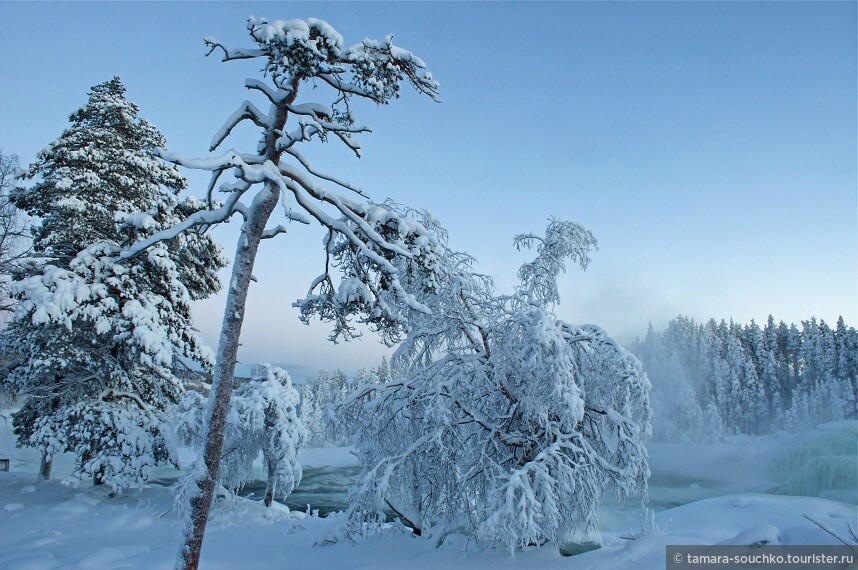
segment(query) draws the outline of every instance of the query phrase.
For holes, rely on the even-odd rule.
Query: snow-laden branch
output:
[[[275,226],[277,227],[266,229],[263,233],[261,239],[271,239],[282,233],[287,233],[287,229],[282,225]]]
[[[291,148],[286,150],[287,153],[292,156],[311,174],[316,177],[333,183],[343,188],[353,192],[364,198],[368,198],[368,196],[360,189],[340,179],[320,172],[314,169],[310,163],[299,152],[293,148]]]
[[[367,246],[366,242],[359,238],[348,225],[341,220],[330,216],[313,202],[305,186],[301,184],[299,177],[289,177],[290,182],[284,182],[285,186],[293,192],[299,205],[321,224],[331,230],[344,236],[359,250],[361,254],[375,263],[388,274],[393,275],[397,273],[396,269],[389,261]],[[412,257],[411,253],[381,240],[390,250],[395,251],[406,257]],[[425,311],[425,306],[418,304],[414,308],[420,307]]]
[[[210,145],[209,150],[214,151],[229,135],[237,125],[246,120],[250,120],[259,127],[263,129],[269,129],[272,125],[270,117],[258,109],[254,104],[249,101],[244,101],[241,105],[227,120],[214,136]]]
[[[123,252],[120,258],[125,259],[133,257],[157,243],[174,238],[194,226],[202,226],[207,227],[224,221],[236,213],[241,213],[247,220],[248,212],[239,200],[253,184],[269,182],[282,191],[287,190],[284,180],[273,163],[269,161],[258,164],[249,164],[240,153],[230,151],[221,156],[204,159],[195,159],[157,149],[156,153],[164,160],[192,168],[212,171],[216,173],[230,167],[238,170],[240,180],[227,188],[232,191],[223,205],[217,209],[200,211],[190,216],[180,223],[138,242]],[[305,222],[306,218],[295,212],[291,217],[297,221]]]
[[[282,152],[292,148],[297,143],[309,141],[316,135],[324,141],[329,133],[334,134],[359,157],[361,149],[359,143],[352,139],[350,135],[372,131],[367,127],[361,127],[345,126],[317,119],[301,119],[297,128],[287,133],[278,131],[278,139],[276,150]]]
[[[183,221],[170,228],[157,233],[148,238],[139,241],[123,251],[120,255],[120,259],[129,259],[140,254],[152,246],[163,241],[171,240],[191,228],[198,225],[209,226],[223,222],[235,214],[240,213],[246,217],[246,211],[239,202],[241,193],[232,193],[221,207],[214,210],[203,210],[191,215]]]
[[[330,119],[334,113],[333,109],[329,106],[318,103],[304,103],[300,104],[292,105],[285,104],[284,107],[289,113],[296,115],[311,117],[320,121],[324,121]],[[344,127],[346,125],[338,125]]]
[[[271,103],[276,104],[284,99],[283,94],[289,93],[281,90],[281,96],[280,96],[266,84],[258,79],[252,78],[245,79],[245,87],[248,89],[257,90],[264,94]]]
[[[267,56],[266,50],[260,49],[234,48],[227,47],[212,38],[208,37],[203,40],[209,49],[205,56],[209,56],[217,49],[221,49],[224,54],[222,60],[223,62],[235,60],[248,59]]]
[[[317,77],[340,92],[366,98],[372,98],[372,93],[368,90],[362,88],[354,84],[342,80],[332,74],[326,73],[321,73],[317,75]]]
[[[137,395],[124,391],[119,391],[112,389],[105,389],[98,395],[97,399],[108,401],[117,398],[124,398],[133,401],[141,410],[146,411],[150,409]]]
[[[317,200],[331,204],[347,219],[353,223],[371,240],[379,247],[407,258],[412,258],[413,254],[394,243],[390,243],[380,235],[367,222],[364,217],[368,212],[367,205],[357,203],[334,192],[330,192],[317,186],[305,178],[296,170],[288,164],[281,164],[279,172],[299,184],[310,196]],[[323,225],[338,232],[349,236],[356,246],[361,247],[356,241],[360,241],[340,220],[335,220],[336,226],[325,223]]]

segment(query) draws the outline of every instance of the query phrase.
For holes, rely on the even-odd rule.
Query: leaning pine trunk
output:
[[[278,202],[278,190],[270,185],[266,185],[265,189],[258,194],[251,205],[248,219],[239,237],[232,278],[229,287],[210,395],[206,415],[203,451],[203,467],[196,482],[198,489],[190,501],[190,510],[185,529],[185,541],[175,568],[182,570],[194,570],[198,568],[204,532],[219,476],[220,460],[228,411],[233,387],[233,379],[247,295],[257,250],[265,228],[266,223]]]
[[[265,231],[265,226],[279,201],[279,188],[269,181],[254,198],[248,210],[248,214],[240,233],[229,286],[206,415],[203,439],[203,465],[197,476],[197,492],[190,498],[190,512],[185,524],[184,536],[185,540],[176,563],[176,570],[197,570],[199,563],[203,538],[210,509],[219,477],[220,459],[223,446],[227,415],[234,384],[234,373],[248,290],[259,245]],[[277,141],[286,122],[289,108],[297,96],[299,82],[297,77],[293,81],[291,95],[276,104],[272,123],[266,131],[263,156],[275,164],[279,163],[282,150],[277,150]]]

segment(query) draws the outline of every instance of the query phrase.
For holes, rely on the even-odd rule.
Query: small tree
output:
[[[350,499],[351,533],[364,533],[366,521],[383,522],[385,505],[421,535],[438,526],[445,532],[460,531],[503,543],[511,550],[548,541],[558,543],[592,534],[596,526],[596,510],[604,493],[612,487],[620,498],[645,491],[649,472],[644,444],[650,433],[649,384],[637,360],[595,325],[576,326],[558,320],[545,305],[559,301],[556,279],[567,258],[585,268],[596,239],[579,224],[552,220],[544,238],[529,234],[515,238],[517,247],[536,247],[538,256],[519,270],[521,285],[512,296],[494,296],[491,279],[472,273],[472,259],[446,249],[438,262],[443,271],[436,290],[420,297],[433,311],[411,314],[415,328],[394,355],[393,380],[383,385],[366,385],[338,410],[352,425],[353,443],[365,471]],[[423,217],[424,226],[435,223]]]
[[[184,543],[177,564],[179,568],[196,568],[219,471],[245,304],[256,254],[261,240],[286,231],[282,224],[266,227],[278,203],[283,203],[285,219],[305,223],[317,222],[327,229],[326,252],[329,262],[335,237],[342,236],[361,256],[361,260],[338,286],[332,279],[330,263],[310,287],[310,294],[301,304],[306,313],[318,312],[337,321],[340,334],[353,335],[351,316],[380,333],[388,342],[407,330],[407,322],[392,305],[384,302],[382,292],[389,292],[413,310],[429,310],[401,286],[393,261],[399,256],[415,260],[425,289],[433,288],[435,241],[425,227],[368,201],[358,188],[316,170],[297,149],[299,143],[336,138],[358,157],[361,148],[354,136],[370,129],[357,124],[350,105],[354,98],[385,104],[399,96],[401,83],[408,82],[419,92],[437,100],[438,86],[417,56],[393,44],[391,35],[383,41],[367,39],[346,49],[341,35],[328,24],[318,19],[269,21],[250,17],[247,26],[254,48],[234,50],[208,38],[209,54],[221,50],[224,61],[260,58],[271,84],[255,79],[246,80],[245,86],[264,96],[270,106],[267,114],[249,101],[243,102],[214,137],[210,149],[217,149],[236,125],[248,120],[262,129],[260,143],[254,153],[230,152],[207,159],[190,159],[161,150],[160,156],[172,163],[213,172],[209,188],[210,210],[193,215],[172,229],[143,240],[123,254],[126,259],[140,254],[153,245],[195,226],[205,229],[238,213],[244,218],[233,267],[206,416],[203,449],[194,473],[197,490],[192,492]],[[330,104],[297,101],[307,85],[330,88]],[[213,195],[217,188],[227,196],[223,205],[216,206]],[[224,172],[232,172],[234,181],[217,185]]]
[[[293,388],[288,374],[281,368],[263,364],[254,369],[250,380],[239,385],[234,391],[228,416],[225,440],[221,461],[220,481],[222,486],[235,492],[255,479],[253,464],[261,453],[268,474],[264,504],[270,506],[277,492],[282,496],[288,496],[300,482],[302,471],[296,457],[308,435],[297,413],[299,393]],[[206,398],[202,393],[188,390],[175,410],[177,434],[181,443],[200,447]]]
[[[152,149],[165,146],[164,138],[151,124],[138,117],[138,108],[126,99],[124,85],[116,78],[91,88],[86,105],[70,116],[71,126],[41,153],[25,174],[36,181],[32,186],[14,191],[15,204],[40,221],[33,228],[35,257],[20,271],[13,288],[20,301],[8,333],[14,365],[9,378],[28,398],[13,419],[19,444],[37,447],[43,451],[42,477],[49,478],[52,454],[64,451],[76,453],[78,461],[72,480],[91,475],[119,490],[130,485],[141,485],[157,463],[174,461],[164,433],[166,413],[184,390],[174,371],[189,366],[210,366],[212,354],[190,321],[190,300],[206,297],[218,289],[217,270],[225,265],[218,246],[208,237],[188,233],[159,244],[135,259],[119,260],[122,248],[174,224],[202,206],[190,199],[180,203],[176,195],[187,184],[176,168],[152,157]]]
[[[30,238],[23,214],[10,199],[16,178],[21,174],[17,155],[7,153],[0,149],[0,320],[6,321],[14,309],[15,302],[10,289],[14,274],[19,271],[23,260],[29,253]],[[0,408],[12,403],[17,397],[17,388],[6,380],[6,369],[11,363],[9,354],[3,347],[6,343],[1,343],[0,349]]]
[[[30,239],[24,220],[23,214],[15,205],[11,198],[16,178],[20,175],[19,161],[16,155],[6,153],[0,148],[0,313],[10,313],[14,307],[14,302],[10,290],[13,274],[18,271],[22,261],[29,254],[28,247]]]

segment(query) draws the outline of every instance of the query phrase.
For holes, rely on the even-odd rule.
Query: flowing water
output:
[[[319,516],[346,509],[348,505],[348,491],[360,475],[360,468],[355,466],[345,467],[305,467],[300,485],[286,499],[278,496],[278,500],[294,510],[307,511],[318,511]],[[717,481],[685,477],[656,472],[649,480],[649,497],[648,508],[659,512],[698,500],[722,495],[722,486]],[[620,505],[611,494],[604,499],[599,513],[602,529],[608,531],[621,531],[638,525],[643,512],[640,497],[632,497]],[[246,486],[238,494],[244,497],[261,501],[265,495],[265,481],[253,481]]]
[[[360,473],[360,467],[354,466],[345,467],[304,467],[300,485],[287,498],[278,497],[278,501],[283,503],[293,510],[308,511],[318,511],[319,516],[325,516],[331,512],[346,510],[348,503],[348,492],[350,488],[356,481]],[[264,481],[254,481],[245,486],[238,494],[247,498],[263,500],[266,486]]]

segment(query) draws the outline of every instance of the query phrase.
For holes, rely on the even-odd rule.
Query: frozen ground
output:
[[[839,424],[803,434],[744,440],[718,446],[687,446],[656,444],[651,447],[653,471],[653,501],[656,527],[641,531],[636,505],[606,506],[602,513],[604,548],[566,559],[550,548],[528,550],[510,558],[507,553],[453,536],[440,550],[429,540],[415,538],[394,524],[380,536],[353,544],[341,540],[321,547],[335,538],[342,519],[337,513],[321,519],[282,507],[266,509],[255,501],[239,498],[217,504],[207,534],[202,561],[202,568],[372,568],[376,569],[439,568],[663,568],[666,544],[749,543],[760,539],[782,544],[835,544],[834,539],[805,518],[805,514],[847,537],[847,525],[858,526],[856,506],[856,427],[852,424]],[[111,499],[105,488],[67,488],[56,482],[36,482],[37,457],[29,451],[12,449],[10,432],[0,419],[0,451],[12,454],[11,473],[0,473],[0,568],[11,570],[69,568],[170,568],[179,543],[179,522],[171,507],[170,489],[156,486]],[[312,469],[326,470],[329,475],[349,470],[353,462],[346,450],[307,450],[301,461]],[[334,477],[331,489],[342,489]],[[782,493],[800,493],[814,496],[790,496]],[[631,532],[637,540],[622,539]],[[315,491],[326,494],[322,484]]]

